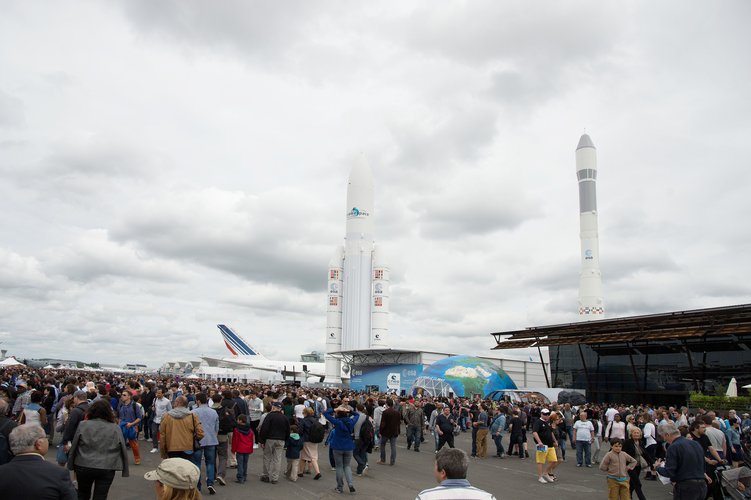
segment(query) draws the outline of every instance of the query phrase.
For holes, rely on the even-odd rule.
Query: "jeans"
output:
[[[583,464],[588,466],[591,465],[591,443],[588,441],[576,440],[576,455],[577,465],[581,465]],[[584,457],[584,462],[582,460]]]
[[[142,428],[144,436],[144,440],[149,441],[151,438],[151,422],[153,419],[153,415],[149,413],[146,413],[141,423]]]
[[[337,488],[340,492],[343,488],[343,480],[346,478],[349,487],[353,487],[353,482],[351,469],[350,465],[353,454],[352,451],[338,450],[333,450],[335,462]],[[396,438],[390,438],[395,441]]]
[[[278,481],[281,471],[285,442],[285,440],[267,439],[263,451],[263,476],[268,478],[272,481]]]
[[[394,465],[396,458],[396,445],[397,437],[388,437],[382,436],[381,439],[380,454],[380,458],[381,462],[385,462],[385,449],[387,442],[390,446],[390,464]]]
[[[247,472],[249,457],[250,454],[246,453],[236,453],[237,465],[237,473],[236,477],[238,481],[245,482],[247,479]]]
[[[437,428],[436,428],[432,431],[433,433],[435,445],[435,449],[437,452],[439,448],[440,436],[438,433]]]
[[[478,428],[473,426],[472,429],[472,439],[471,452],[471,456],[475,457],[477,454],[477,436]]]
[[[415,451],[419,451],[420,441],[420,427],[413,425],[408,425],[406,430],[407,432],[407,444],[408,450],[413,444]]]
[[[362,440],[358,439],[355,442],[355,447],[353,453],[353,457],[357,463],[357,474],[362,474],[366,466],[368,461],[367,446],[364,446]]]
[[[160,423],[152,421],[151,423],[150,421],[151,429],[151,435],[152,443],[154,448],[158,448],[159,444],[159,439],[158,441]]]
[[[76,466],[75,470],[78,483],[78,500],[106,500],[111,485],[115,476],[115,470],[110,470],[98,469]],[[92,486],[94,487],[93,494],[93,498],[91,495]]]
[[[565,461],[566,449],[566,440],[564,435],[564,438],[559,440],[558,441],[562,456],[560,458]]]
[[[216,445],[205,446],[200,449],[193,452],[192,459],[191,461],[198,467],[200,473],[202,457],[204,458],[206,469],[206,482],[207,486],[213,485],[215,476],[216,450]],[[199,492],[201,488],[201,476],[199,476],[198,486]]]
[[[499,457],[504,455],[505,451],[502,443],[503,435],[504,434],[493,434],[493,440],[495,444],[497,453],[496,453]]]
[[[226,434],[219,434],[218,437],[219,444],[217,446],[216,450],[217,454],[216,463],[216,473],[214,478],[219,477],[226,478],[227,456],[228,443]]]

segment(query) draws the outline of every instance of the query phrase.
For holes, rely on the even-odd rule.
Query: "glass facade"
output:
[[[710,395],[724,394],[732,377],[736,378],[739,395],[747,395],[743,386],[751,383],[751,336],[719,336],[693,337],[688,340],[664,340],[632,343],[578,344],[549,347],[553,387],[586,389],[588,401],[609,402],[621,402],[629,404],[648,403],[663,405],[685,404],[691,391],[698,391]]]

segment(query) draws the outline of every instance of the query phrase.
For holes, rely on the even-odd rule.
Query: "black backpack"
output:
[[[228,433],[233,431],[236,426],[236,422],[234,409],[236,405],[234,403],[231,407],[227,406],[223,406],[217,409],[219,417],[219,433]]]
[[[361,426],[360,431],[359,438],[364,445],[368,445],[374,442],[374,427],[369,418],[366,416],[364,421]]]
[[[5,423],[2,429],[0,429],[0,465],[3,465],[11,461],[14,456],[11,451],[9,442],[8,437],[5,432],[8,427],[12,423],[9,421]]]
[[[323,442],[325,434],[325,429],[323,425],[319,421],[315,420],[312,424],[308,432],[308,441],[312,443],[319,443]]]

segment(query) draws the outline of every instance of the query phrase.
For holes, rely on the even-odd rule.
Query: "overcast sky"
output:
[[[751,302],[751,91],[751,2],[555,2],[387,2],[142,0],[117,2],[3,2],[0,32],[0,346],[21,357],[61,357],[108,363],[144,362],[151,366],[204,354],[228,355],[215,324],[231,324],[268,357],[295,358],[304,351],[325,349],[326,266],[344,236],[347,177],[358,153],[365,153],[374,172],[376,238],[391,267],[391,347],[487,354],[494,345],[490,332],[578,320],[579,220],[574,151],[585,129],[597,146],[600,247],[604,297],[608,318]]]

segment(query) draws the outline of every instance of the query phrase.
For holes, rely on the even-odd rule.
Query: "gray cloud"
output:
[[[26,120],[25,115],[25,107],[22,100],[7,93],[0,89],[0,128],[18,127],[24,124]]]

